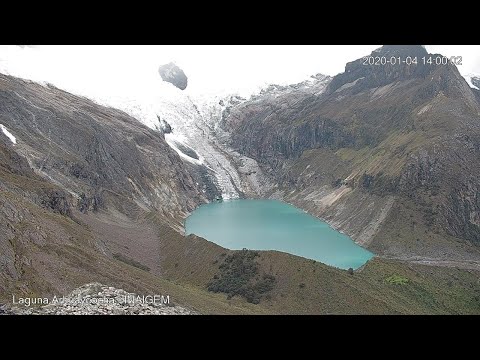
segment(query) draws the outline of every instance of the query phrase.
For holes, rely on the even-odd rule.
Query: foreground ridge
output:
[[[172,305],[168,296],[157,295],[145,296],[140,296],[134,293],[130,293],[122,289],[111,287],[96,282],[94,283],[86,284],[74,290],[68,295],[51,299],[38,300],[36,307],[28,306],[20,299],[21,306],[16,305],[5,307],[0,309],[0,313],[8,314],[29,315],[33,314],[40,315],[189,315],[197,313],[182,307]]]

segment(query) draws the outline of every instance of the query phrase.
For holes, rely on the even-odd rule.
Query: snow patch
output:
[[[348,83],[345,84],[335,91],[336,92],[340,92],[344,90],[352,87],[360,80],[364,79],[364,77],[361,77],[352,82]]]
[[[430,110],[432,106],[431,104],[428,104],[426,105],[420,109],[417,113],[417,115],[420,115]]]
[[[5,136],[7,136],[13,144],[16,144],[17,142],[15,136],[2,124],[0,124],[0,127]]]
[[[181,136],[177,136],[173,134],[165,134],[165,139],[167,143],[172,149],[176,151],[179,156],[183,159],[191,163],[198,165],[202,165],[203,163],[202,159],[195,159],[182,152],[177,146],[176,143],[179,143],[178,142],[183,144],[184,143],[178,139],[181,139],[185,137]]]
[[[478,77],[478,76],[471,74],[467,75],[464,76],[464,77],[469,86],[474,89],[479,90],[480,90],[479,88],[472,83],[472,77]]]

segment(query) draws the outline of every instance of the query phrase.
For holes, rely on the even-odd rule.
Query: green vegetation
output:
[[[258,265],[254,258],[260,256],[258,252],[244,249],[227,256],[224,261],[219,267],[220,275],[215,275],[208,285],[208,290],[216,293],[221,292],[228,294],[228,300],[237,295],[243,296],[249,303],[258,304],[263,296],[274,288],[276,280],[273,275],[265,274],[260,277]]]
[[[385,282],[389,284],[401,285],[405,285],[408,284],[409,280],[408,278],[402,276],[396,275],[392,275],[385,279]]]

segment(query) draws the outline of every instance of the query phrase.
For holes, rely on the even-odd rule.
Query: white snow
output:
[[[432,108],[432,104],[428,104],[426,105],[420,109],[417,113],[417,115],[420,115],[428,111]]]
[[[10,140],[13,144],[16,144],[17,142],[15,136],[2,124],[0,124],[0,127],[2,131]]]
[[[184,160],[197,164],[202,164],[214,172],[217,184],[222,193],[223,199],[231,199],[240,197],[237,188],[241,190],[240,177],[236,168],[222,151],[214,133],[217,129],[217,126],[222,114],[222,108],[219,104],[220,99],[216,97],[198,97],[194,98],[181,93],[176,99],[175,103],[169,104],[164,103],[158,110],[161,118],[170,124],[172,128],[172,133],[164,135],[167,142]],[[174,144],[179,143],[194,150],[199,155],[199,160],[194,159],[183,153]]]
[[[470,87],[475,89],[480,90],[479,88],[472,83],[472,77],[480,77],[480,76],[472,74],[467,74],[469,75],[465,75],[464,77],[466,81]]]
[[[340,92],[344,90],[354,86],[358,81],[364,79],[364,77],[361,77],[352,82],[348,83],[347,83],[343,85],[338,89],[334,92]]]
[[[185,144],[183,142],[178,139],[180,139],[184,137],[182,136],[174,136],[176,135],[169,133],[171,134],[165,134],[165,139],[167,143],[172,149],[176,151],[181,158],[189,162],[193,163],[197,165],[201,165],[204,163],[203,162],[200,156],[199,159],[195,159],[182,152],[176,145],[176,143],[181,142],[179,143]]]

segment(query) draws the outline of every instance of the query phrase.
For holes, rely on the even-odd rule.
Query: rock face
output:
[[[267,191],[262,195],[287,200],[326,220],[378,254],[392,257],[472,260],[480,258],[480,205],[478,198],[480,187],[480,105],[473,91],[467,84],[454,65],[424,65],[420,58],[428,54],[421,46],[385,46],[373,52],[370,56],[418,56],[417,65],[363,65],[362,58],[347,64],[345,72],[334,77],[323,91],[291,91],[282,93],[272,88],[232,109],[222,124],[231,135],[229,144],[240,153],[253,158],[276,185],[273,190]]]
[[[173,63],[170,63],[160,66],[159,71],[160,76],[163,80],[172,84],[181,90],[185,90],[188,83],[188,79],[183,70]]]
[[[47,296],[65,292],[92,280],[113,284],[120,279],[133,279],[132,270],[145,269],[157,274],[161,272],[159,244],[181,235],[183,220],[187,213],[208,200],[178,155],[166,142],[163,133],[149,128],[122,111],[101,106],[89,100],[50,86],[46,86],[0,74],[0,121],[16,139],[16,144],[0,132],[0,302],[10,301],[12,293],[18,294],[35,293]],[[145,284],[155,280],[143,279]],[[115,272],[125,274],[118,277]]]
[[[31,314],[38,315],[192,315],[197,313],[182,307],[169,304],[169,297],[160,295],[155,295],[140,296],[134,293],[129,293],[122,289],[106,286],[99,283],[91,283],[82,286],[76,289],[66,296],[48,299],[48,303],[38,307],[29,307],[11,306],[7,309],[0,309],[0,315],[4,310],[4,314],[31,315]]]
[[[422,57],[427,56],[428,52],[422,46],[402,45],[386,45],[372,52],[370,56],[374,58],[378,57],[393,58],[400,58],[401,62],[408,57],[413,58],[417,57],[417,63],[409,64],[404,63],[400,64],[370,65],[364,65],[364,58],[347,63],[345,68],[345,72],[338,75],[333,78],[327,91],[332,93],[349,83],[350,91],[356,93],[366,89],[382,86],[393,82],[425,77],[434,70],[435,66],[428,64],[423,64]]]
[[[121,200],[124,208],[127,200],[133,207],[170,212],[180,221],[183,213],[191,210],[205,200],[190,174],[186,171],[180,158],[167,144],[162,133],[148,128],[133,118],[120,111],[100,106],[84,98],[56,89],[2,75],[0,75],[0,117],[5,125],[13,131],[18,143],[11,149],[26,160],[34,173],[60,186],[66,194],[53,190],[43,195],[41,201],[45,206],[63,214],[68,213],[70,207],[77,208],[84,212],[114,206]]]

